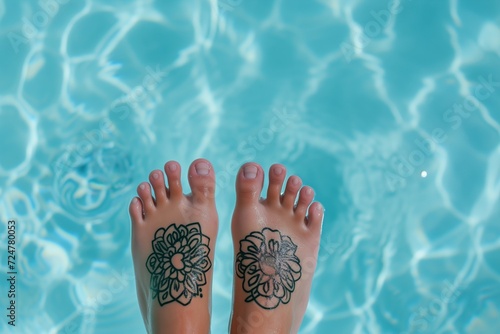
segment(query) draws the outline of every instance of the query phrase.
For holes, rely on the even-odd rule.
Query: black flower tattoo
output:
[[[295,283],[301,278],[301,268],[300,261],[295,254],[297,247],[292,241],[290,237],[282,234],[279,231],[268,228],[264,228],[261,232],[253,232],[240,241],[240,249],[236,259],[236,270],[237,276],[243,280],[243,290],[249,294],[245,301],[248,302],[254,301],[260,306],[265,309],[274,309],[281,303],[286,304],[290,301],[291,295],[295,288]]]
[[[153,293],[153,299],[157,298],[161,306],[176,301],[183,305],[188,305],[195,296],[203,297],[201,286],[206,284],[206,273],[211,267],[211,262],[208,256],[210,252],[209,243],[210,239],[206,235],[202,234],[200,224],[196,222],[188,225],[180,225],[172,224],[165,229],[161,228],[156,231],[152,244],[153,252],[147,259],[146,266],[151,275],[150,286]]]

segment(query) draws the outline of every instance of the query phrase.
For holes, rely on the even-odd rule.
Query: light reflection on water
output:
[[[0,2],[2,54],[0,58],[0,147],[4,148],[0,162],[0,215],[3,221],[18,219],[19,332],[102,333],[144,331],[135,295],[129,247],[130,230],[126,207],[138,183],[167,160],[176,159],[185,167],[200,155],[212,160],[220,177],[217,198],[221,222],[215,262],[213,333],[226,332],[230,309],[233,259],[229,223],[234,197],[234,163],[256,160],[266,167],[278,160],[314,188],[326,211],[318,266],[309,307],[302,327],[303,333],[330,333],[333,327],[340,333],[494,333],[499,313],[500,245],[498,237],[500,148],[499,24],[500,9],[496,3],[426,2],[399,1],[400,10],[381,23],[376,18],[387,11],[387,2],[324,1],[302,2],[226,0],[217,7],[216,2],[92,1],[60,1],[41,6],[36,1]],[[281,117],[283,127],[273,132],[273,117]],[[473,110],[452,111],[457,104]],[[0,225],[3,245],[6,226]]]

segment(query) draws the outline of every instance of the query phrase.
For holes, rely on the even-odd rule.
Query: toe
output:
[[[191,187],[193,200],[196,203],[203,203],[209,200],[213,200],[215,196],[215,173],[212,164],[208,160],[204,159],[196,159],[191,165],[189,169],[189,182]]]
[[[181,178],[181,168],[179,163],[175,161],[170,161],[165,164],[165,170],[168,180],[169,193],[170,199],[174,200],[179,199],[183,195],[181,181],[180,176]]]
[[[155,205],[151,192],[150,184],[146,182],[144,182],[139,185],[137,192],[142,202],[144,210],[146,217],[151,211],[152,213],[155,209]]]
[[[320,202],[315,202],[310,206],[307,218],[307,225],[311,230],[321,229],[322,221],[323,223],[324,213],[324,209]]]
[[[308,186],[306,186],[301,189],[299,197],[296,208],[295,209],[295,214],[301,218],[302,219],[304,219],[306,215],[308,207],[309,207],[314,197],[314,192],[312,188]]]
[[[134,197],[129,206],[129,211],[133,225],[139,224],[143,222],[143,210],[142,203],[140,199],[136,197]]]
[[[153,187],[156,200],[156,205],[160,205],[166,202],[167,200],[167,191],[165,186],[165,182],[163,172],[159,170],[155,170],[150,173],[150,174],[149,178],[150,182]]]
[[[297,195],[299,190],[302,185],[302,183],[301,179],[297,176],[291,176],[288,181],[286,186],[285,191],[282,197],[282,205],[287,209],[288,209],[292,210],[294,206]]]
[[[286,174],[286,168],[282,165],[276,164],[271,166],[269,173],[269,185],[267,195],[267,200],[269,203],[280,204],[281,192]]]
[[[258,201],[260,197],[262,190],[264,178],[264,174],[263,170],[261,166],[255,163],[246,163],[241,167],[239,172],[237,176],[236,186],[237,198],[238,203],[248,203]]]

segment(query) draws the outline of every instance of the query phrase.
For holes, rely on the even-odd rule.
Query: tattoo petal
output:
[[[153,252],[150,254],[146,262],[146,267],[151,275],[150,284],[150,288],[152,292],[152,298],[158,300],[160,306],[173,302],[177,302],[182,305],[188,305],[191,301],[193,297],[200,296],[202,291],[201,286],[206,285],[206,273],[211,267],[209,242],[210,238],[202,233],[200,223],[194,223],[187,225],[180,225],[172,224],[166,228],[159,228],[155,233],[152,245]]]
[[[159,261],[155,254],[151,254],[148,258],[146,262],[146,265],[149,272],[155,272],[158,267],[160,266]]]
[[[280,303],[286,304],[290,301],[291,295],[295,288],[295,283],[301,278],[301,267],[299,258],[295,254],[297,247],[293,242],[289,236],[283,235],[277,230],[265,227],[260,232],[256,231],[252,232],[240,241],[240,250],[236,257],[235,269],[237,276],[243,280],[242,284],[243,290],[250,295],[244,300],[249,303],[254,301],[260,306],[265,309],[275,309]]]

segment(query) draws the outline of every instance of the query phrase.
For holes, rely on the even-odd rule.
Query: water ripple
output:
[[[112,203],[116,198],[130,190],[133,170],[133,164],[130,155],[122,149],[111,145],[102,147],[88,149],[83,149],[73,146],[61,154],[55,163],[56,171],[54,190],[54,197],[60,201],[61,206],[69,214],[76,217],[91,217],[95,219],[103,219],[113,214],[118,208]]]

